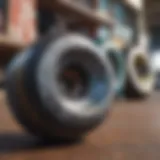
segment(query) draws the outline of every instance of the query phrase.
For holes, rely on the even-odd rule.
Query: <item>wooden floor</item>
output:
[[[117,100],[113,105],[113,110],[110,115],[103,124],[92,133],[86,137],[85,141],[72,144],[57,143],[53,144],[46,144],[38,141],[32,137],[26,134],[16,122],[8,109],[5,98],[5,93],[1,91],[0,94],[0,154],[0,160],[63,160],[160,160],[160,94],[156,93],[150,98],[144,101],[138,101],[134,102],[121,100]]]

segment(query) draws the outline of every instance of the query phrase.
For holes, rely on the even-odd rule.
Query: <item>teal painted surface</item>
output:
[[[114,63],[111,59],[110,62],[111,60],[116,76],[117,81],[118,79],[117,85],[115,85],[115,90],[118,96],[119,95],[122,93],[124,86],[126,78],[126,74],[125,61],[123,55],[123,53],[119,51],[112,51],[114,52],[106,53],[108,56],[109,57],[111,58],[111,55],[114,59]]]
[[[116,5],[115,3],[113,7],[114,9],[114,15],[117,20],[121,23],[123,23],[121,24],[125,23],[127,17],[127,13],[126,13],[124,8],[122,4],[118,3],[116,3]]]
[[[97,31],[97,35],[95,39],[94,40],[95,44],[100,45],[102,45],[110,39],[111,35],[111,34],[110,30],[106,27],[100,27]]]
[[[105,11],[110,8],[111,4],[111,0],[99,0],[99,10],[101,11]]]
[[[112,9],[111,11],[113,12],[115,17],[118,21],[119,23],[124,24],[126,23],[127,18],[127,14],[125,10],[121,4],[119,3],[118,2],[113,4],[112,2],[114,1],[110,0],[100,0],[99,3],[99,10],[103,12]],[[118,96],[122,96],[125,94],[123,94],[126,77],[125,58],[124,60],[123,53],[115,53],[114,55],[116,59],[117,66],[116,77],[119,81],[119,82],[115,89]],[[95,44],[99,46],[103,46],[106,42],[110,40],[112,35],[111,34],[110,30],[107,28],[102,26],[102,28],[101,26],[97,32],[97,37],[93,40]]]

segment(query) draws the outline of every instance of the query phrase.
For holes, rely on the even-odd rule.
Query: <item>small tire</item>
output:
[[[116,47],[117,46],[112,43],[108,43],[108,45],[105,45],[104,48],[106,55],[106,57],[110,62],[113,68],[115,76],[115,91],[117,95],[121,95],[120,94],[123,90],[125,84],[126,78],[126,71],[125,60],[123,56],[124,56],[122,51]]]
[[[132,48],[126,58],[127,77],[127,80],[125,88],[125,93],[128,98],[144,98],[149,96],[152,92],[154,88],[155,82],[155,74],[150,65],[150,59],[145,50],[144,50],[140,47],[134,47],[136,48]]]

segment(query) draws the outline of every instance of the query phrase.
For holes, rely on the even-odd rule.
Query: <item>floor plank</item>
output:
[[[112,111],[110,115],[101,126],[97,128],[94,132],[90,133],[83,142],[79,142],[72,144],[56,143],[52,144],[48,144],[37,141],[35,138],[24,132],[22,128],[15,120],[10,111],[6,101],[6,96],[2,90],[0,93],[0,160],[48,160],[52,159],[61,160],[116,160],[160,160],[160,108],[159,104],[160,94],[155,92],[152,97],[148,99],[141,101],[136,101],[116,100],[112,105]]]

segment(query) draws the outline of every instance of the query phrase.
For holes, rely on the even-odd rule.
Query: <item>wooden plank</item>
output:
[[[160,15],[159,17],[160,13],[160,1],[154,0],[150,1],[152,0],[145,0],[145,16],[147,24],[149,28],[153,26],[160,26]]]
[[[0,47],[4,46],[8,46],[10,48],[15,48],[20,49],[18,48],[23,48],[27,45],[24,43],[24,44],[17,41],[16,41],[8,35],[5,35],[1,34],[0,37]]]
[[[114,22],[113,17],[112,18],[109,14],[103,15],[98,13],[96,10],[84,7],[80,5],[78,5],[72,1],[70,0],[56,0],[53,2],[52,0],[48,0],[44,1],[43,2],[39,0],[39,3],[40,7],[46,8],[54,11],[57,12],[61,13],[63,16],[67,16],[78,17],[78,19],[84,22],[84,25],[105,25],[110,27],[113,26]]]
[[[36,11],[36,0],[2,0],[1,9],[0,25],[4,26],[2,31],[1,29],[0,32],[0,64],[4,62],[7,59],[12,58],[15,53],[28,45],[36,40],[37,36],[36,31],[37,30],[36,23],[35,15]]]
[[[111,113],[109,117],[105,119],[104,123],[93,132],[88,134],[83,141],[75,143],[65,143],[55,141],[55,143],[50,143],[39,141],[34,137],[33,137],[22,130],[22,126],[16,122],[14,118],[6,100],[6,95],[2,89],[0,92],[0,160],[66,160],[159,160],[160,158],[159,145],[160,147],[160,115],[159,117],[160,110],[159,103],[160,95],[157,91],[151,98],[144,100],[133,101],[117,100],[112,104],[112,109]]]
[[[36,23],[36,0],[9,0],[10,3],[8,5],[9,10],[8,11],[8,22],[9,20],[8,27],[8,34],[20,41],[27,44],[34,41],[37,37],[37,33],[36,30],[37,30]]]
[[[1,52],[0,57],[0,65],[6,65],[15,54],[24,48],[28,46],[27,45],[23,43],[16,41],[8,35],[6,35],[0,34],[0,54]]]

